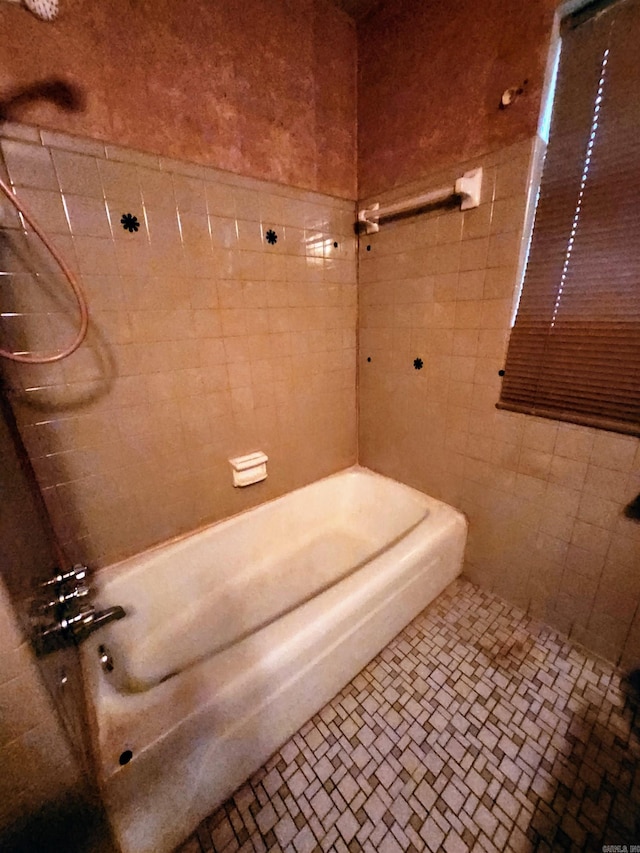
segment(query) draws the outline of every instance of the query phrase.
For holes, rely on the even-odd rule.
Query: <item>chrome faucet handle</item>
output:
[[[89,599],[92,594],[92,590],[84,581],[80,581],[73,587],[69,593],[63,596],[63,602],[71,602],[75,600]]]
[[[40,587],[47,589],[53,587],[59,587],[72,581],[81,582],[87,581],[89,574],[89,568],[80,564],[76,564],[71,569],[66,572],[59,572],[48,580],[41,583]]]
[[[68,571],[59,573],[40,585],[40,592],[30,602],[30,614],[37,654],[43,654],[69,644],[81,642],[96,630],[112,621],[121,619],[126,615],[123,607],[115,606],[98,612],[92,601],[92,590],[89,584],[89,571],[87,567],[78,564]]]
[[[95,607],[91,604],[84,604],[77,611],[64,617],[60,621],[60,625],[63,630],[70,631],[75,635],[83,632],[93,621],[96,614]]]
[[[37,609],[44,613],[53,609],[69,607],[73,608],[77,607],[77,602],[91,597],[92,591],[87,582],[87,571],[85,567],[79,567],[83,570],[69,572],[64,575],[59,575],[42,585],[46,598],[41,599]]]
[[[91,604],[82,608],[77,617],[73,619],[67,620],[67,624],[63,626],[73,634],[74,638],[77,642],[81,642],[94,632],[104,625],[108,624],[113,621],[119,620],[125,617],[126,613],[122,607],[118,606],[114,606],[102,611],[97,612]]]
[[[63,583],[74,576],[73,570],[64,573],[60,572],[51,578],[41,583],[40,587],[46,589],[52,587],[57,586]]]
[[[72,570],[75,575],[75,579],[80,582],[81,581],[87,581],[90,575],[90,571],[88,567],[84,565],[80,564],[75,564]]]

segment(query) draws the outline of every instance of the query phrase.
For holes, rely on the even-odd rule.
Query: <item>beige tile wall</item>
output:
[[[10,180],[81,278],[90,302],[91,328],[87,342],[69,360],[46,367],[4,367],[18,421],[55,524],[71,558],[99,566],[212,520],[224,517],[353,463],[356,459],[355,394],[356,265],[353,203],[330,197],[23,126],[5,126],[1,147]],[[0,239],[0,339],[18,349],[55,350],[73,337],[77,319],[72,298],[52,261],[3,200]],[[261,448],[270,456],[266,482],[244,490],[233,489],[228,458]],[[123,230],[119,220],[129,212],[141,222],[137,234]],[[275,246],[265,241],[268,228],[278,233]]]
[[[0,836],[8,826],[37,814],[42,807],[61,799],[80,784],[80,771],[71,753],[47,694],[38,677],[37,669],[30,646],[24,639],[17,624],[10,600],[0,578],[0,762],[2,769],[0,776]]]
[[[27,472],[21,464],[11,421],[0,404],[0,759],[3,771],[0,781],[0,850],[42,850],[41,829],[45,824],[51,850],[66,844],[75,849],[73,826],[86,835],[96,836],[95,852],[109,848],[109,835],[95,799],[94,785],[89,778],[89,733],[86,727],[79,657],[76,649],[69,648],[35,658],[27,636],[35,585],[53,576],[56,564],[38,503],[32,491]],[[52,838],[51,821],[55,817],[65,841]],[[87,849],[95,850],[87,838]]]
[[[360,346],[360,463],[423,489],[463,509],[471,520],[465,572],[470,578],[523,607],[603,656],[627,666],[640,663],[640,525],[621,516],[622,507],[640,491],[640,452],[636,438],[495,410],[517,283],[532,145],[529,141],[386,195],[383,200],[405,197],[455,179],[467,168],[483,164],[485,176],[481,206],[471,211],[441,210],[381,226],[380,233],[361,239],[359,276]],[[425,361],[422,370],[413,369],[414,358]]]
[[[12,126],[1,145],[10,176],[80,274],[92,306],[90,340],[69,361],[49,367],[8,369],[12,400],[54,520],[73,558],[100,565],[308,482],[355,461],[355,267],[352,204],[340,200],[23,127]],[[639,526],[621,516],[621,508],[640,490],[640,458],[637,439],[495,410],[515,291],[532,143],[526,142],[486,158],[482,205],[473,211],[441,210],[385,226],[360,244],[360,462],[461,506],[471,521],[466,573],[607,657],[629,665],[640,658]],[[13,213],[3,204],[1,303],[2,337],[20,348],[44,341],[57,346],[73,335],[73,308],[46,253],[24,236]],[[227,458],[260,447],[270,453],[269,480],[246,491],[233,490]],[[388,194],[389,201],[454,178],[473,162]],[[142,228],[134,235],[122,230],[118,221],[125,211],[138,215]],[[279,234],[274,247],[263,240],[268,227]]]

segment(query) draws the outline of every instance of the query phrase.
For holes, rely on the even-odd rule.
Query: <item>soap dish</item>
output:
[[[233,469],[233,485],[236,487],[244,487],[264,480],[267,476],[266,464],[268,460],[267,455],[261,451],[257,451],[249,454],[228,459]]]

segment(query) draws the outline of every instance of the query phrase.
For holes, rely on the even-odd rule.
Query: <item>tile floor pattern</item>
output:
[[[633,711],[614,668],[590,656],[553,631],[531,620],[520,610],[460,579],[398,635],[354,680],[299,731],[180,848],[180,853],[253,851],[334,852],[366,850],[387,853],[398,851],[601,851],[604,845],[640,843],[640,744]]]

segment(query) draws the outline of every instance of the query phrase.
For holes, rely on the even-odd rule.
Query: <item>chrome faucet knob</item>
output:
[[[78,564],[66,572],[60,572],[40,585],[42,592],[30,602],[30,614],[38,655],[69,644],[81,642],[96,630],[113,621],[121,619],[126,615],[122,607],[114,606],[98,612],[91,602],[92,592],[89,583],[89,571],[87,567]]]
[[[91,604],[81,606],[78,611],[65,617],[60,620],[60,624],[63,630],[70,630],[74,633],[80,633],[92,623],[95,617],[95,607]]]
[[[73,599],[81,599],[90,597],[91,593],[91,590],[87,584],[81,581],[77,584],[69,594],[65,597],[65,601]]]
[[[50,591],[52,597],[40,603],[38,609],[41,613],[46,613],[56,608],[76,607],[75,602],[90,598],[92,592],[90,588],[83,580],[73,585],[65,583],[55,590]]]
[[[82,583],[87,581],[89,576],[89,571],[88,567],[80,564],[75,564],[72,570],[74,577],[77,582]]]
[[[60,571],[50,579],[41,584],[42,588],[60,587],[72,581],[84,582],[88,579],[89,573],[89,568],[80,564],[76,564],[69,570],[65,572]]]
[[[74,572],[72,571],[65,573],[59,572],[51,578],[41,583],[41,587],[46,589],[47,588],[58,586],[65,582],[67,580],[75,576]]]

